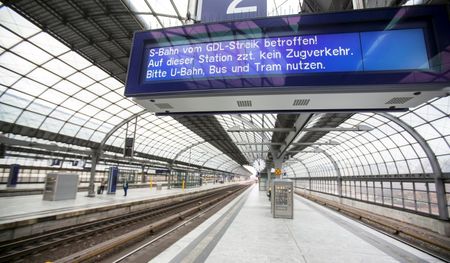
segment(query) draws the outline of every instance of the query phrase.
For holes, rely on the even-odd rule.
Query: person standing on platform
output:
[[[123,184],[124,194],[124,196],[127,196],[128,185],[128,181],[126,179]]]
[[[102,180],[100,186],[100,194],[103,194],[103,192],[105,188],[106,183],[105,180]]]

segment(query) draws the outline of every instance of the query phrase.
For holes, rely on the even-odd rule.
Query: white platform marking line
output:
[[[238,197],[221,209],[216,213],[208,219],[168,248],[150,261],[148,262],[153,262],[157,263],[162,262],[169,262],[173,260],[180,253],[190,245],[192,241],[193,241],[203,234],[209,227],[215,223],[237,203],[255,186],[251,186],[251,187]]]
[[[373,235],[372,239],[377,238],[382,239],[383,241],[382,245],[386,247],[388,243],[389,244],[398,248],[398,249],[417,257],[421,260],[429,262],[444,262],[419,250],[415,248],[377,231],[355,220],[349,218],[343,215],[338,212],[318,204],[312,201],[297,195],[295,197],[299,201],[316,208],[324,214],[346,222],[350,226],[358,228],[367,233]],[[393,255],[387,254],[389,253],[379,248],[378,249],[387,255],[394,258]],[[373,243],[369,242],[369,244],[374,245],[376,244],[376,239],[375,239]],[[355,234],[360,238],[362,237],[356,234],[359,233],[352,233]],[[366,242],[369,241],[362,239]],[[340,224],[341,227],[344,226]]]

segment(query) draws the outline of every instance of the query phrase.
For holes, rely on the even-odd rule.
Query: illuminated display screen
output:
[[[144,77],[144,82],[217,78],[248,77],[270,75],[284,75],[326,72],[396,71],[407,70],[424,70],[429,69],[428,56],[422,29],[405,29],[401,30],[380,31],[334,34],[307,35],[213,42],[153,48],[146,49],[146,58]]]
[[[203,23],[139,32],[135,33],[128,67],[125,96],[194,96],[213,93],[223,95],[275,93],[331,92],[342,90],[360,92],[373,91],[416,90],[448,85],[450,77],[450,37],[448,30],[450,23],[446,6],[421,6],[359,10],[345,12],[273,17],[215,23]]]

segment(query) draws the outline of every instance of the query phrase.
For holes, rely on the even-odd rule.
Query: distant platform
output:
[[[128,211],[133,211],[154,205],[169,198],[176,198],[218,188],[230,186],[238,183],[220,183],[203,185],[200,187],[184,189],[176,188],[168,189],[165,187],[158,191],[156,187],[134,188],[128,189],[128,195],[124,196],[124,190],[119,186],[115,194],[107,194],[106,191],[102,194],[91,197],[87,197],[87,192],[78,192],[76,198],[71,200],[51,201],[43,200],[43,195],[29,195],[23,196],[1,197],[0,216],[0,241],[3,241],[43,232],[49,230],[104,218],[125,213]]]
[[[270,203],[265,193],[259,191],[256,184],[243,194],[187,235],[178,241],[150,262],[251,262],[337,262],[443,262],[438,259],[341,215],[336,212],[298,196],[294,195],[294,219],[276,219],[272,217],[270,210]]]
[[[0,184],[0,197],[7,197],[14,196],[43,194],[44,186],[45,188],[45,183],[19,183],[13,187],[9,187],[5,184]],[[129,188],[143,188],[150,187],[150,182],[144,183],[137,183],[129,184]],[[89,183],[80,183],[78,186],[78,192],[87,192],[88,190]],[[153,182],[153,187],[156,187],[156,183],[162,183],[163,186],[167,186],[167,182]],[[95,190],[101,184],[97,182],[95,185]]]

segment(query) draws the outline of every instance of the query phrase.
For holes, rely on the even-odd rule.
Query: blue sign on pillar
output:
[[[200,0],[198,5],[201,5],[200,17],[202,22],[216,22],[220,21],[242,19],[246,18],[265,17],[267,16],[267,0]]]
[[[17,164],[13,164],[10,166],[10,170],[7,183],[7,187],[15,187],[17,183],[18,179],[19,171],[20,167],[21,166]]]
[[[110,194],[114,194],[116,193],[116,189],[119,172],[119,171],[118,167],[110,167],[109,170],[108,180],[108,184],[107,193]]]

